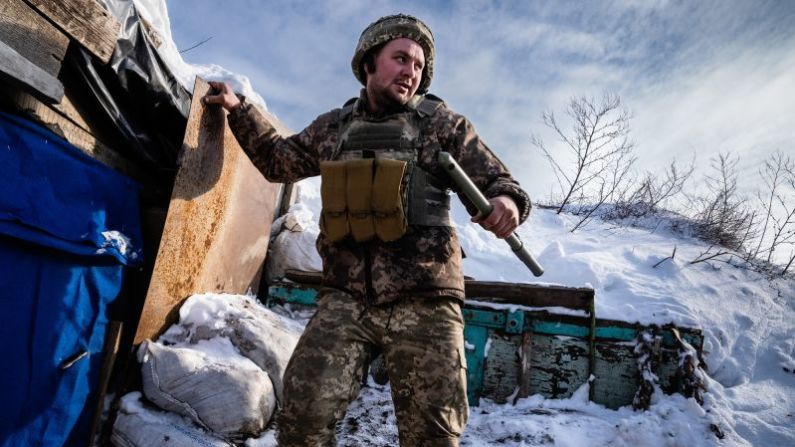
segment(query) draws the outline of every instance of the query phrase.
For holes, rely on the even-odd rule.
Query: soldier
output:
[[[531,200],[475,132],[470,122],[427,91],[432,79],[435,52],[433,34],[423,22],[411,16],[400,14],[381,18],[363,30],[351,62],[354,75],[364,86],[360,94],[340,108],[321,115],[300,133],[283,139],[258,111],[223,83],[210,83],[214,91],[204,98],[207,103],[221,105],[228,110],[230,128],[254,164],[270,181],[286,183],[321,174],[322,209],[317,247],[323,261],[323,287],[316,312],[306,328],[285,371],[284,400],[278,423],[280,446],[326,446],[335,444],[335,426],[359,391],[360,383],[374,352],[381,351],[385,358],[402,446],[457,446],[468,417],[462,305],[465,296],[460,246],[449,216],[451,180],[436,162],[436,153],[447,150],[491,201],[495,210],[485,219],[476,217],[472,220],[504,239],[529,215]],[[473,206],[462,195],[465,204],[474,215]]]

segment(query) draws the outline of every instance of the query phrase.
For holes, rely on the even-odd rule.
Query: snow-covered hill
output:
[[[647,413],[636,413],[629,409],[612,411],[586,401],[585,389],[567,400],[546,400],[536,396],[521,401],[517,406],[486,404],[473,411],[466,438],[468,445],[557,445],[564,446],[631,445],[636,446],[795,445],[795,280],[769,277],[721,262],[689,264],[709,246],[674,229],[668,220],[645,221],[640,228],[596,220],[574,233],[570,232],[578,217],[537,208],[518,232],[545,269],[543,283],[593,287],[596,292],[596,317],[652,324],[674,324],[702,329],[705,338],[704,349],[710,380],[704,408],[679,396],[659,397]],[[457,206],[453,213],[467,257],[464,262],[465,273],[477,279],[517,282],[539,282],[513,255],[507,245],[468,221],[465,211]],[[372,442],[395,431],[380,415],[389,402],[388,391],[373,385],[350,411],[358,420],[350,439]],[[320,208],[317,180],[301,182],[298,220],[310,235],[317,232],[315,220]],[[278,256],[295,258],[307,268],[307,234],[284,234],[283,244],[273,247]],[[715,436],[712,426],[726,436],[722,442]],[[676,246],[676,257],[653,266],[671,254]]]

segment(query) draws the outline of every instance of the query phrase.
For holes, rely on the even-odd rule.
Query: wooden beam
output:
[[[287,213],[289,209],[292,205],[296,203],[297,197],[297,189],[294,183],[290,183],[288,184],[284,184],[281,191],[279,211],[277,217],[281,216]]]
[[[243,293],[257,289],[270,235],[270,226],[278,206],[278,184],[269,183],[254,166],[239,146],[227,124],[226,112],[218,106],[205,106],[200,99],[209,91],[209,85],[199,77],[196,82],[178,171],[160,245],[134,342],[138,344],[147,339],[153,339],[178,319],[178,308],[189,295],[208,292]]]
[[[590,312],[594,298],[594,289],[567,287],[563,286],[477,281],[469,280],[465,286],[467,299],[481,299],[498,303],[516,304],[533,307],[551,307],[558,306]]]
[[[115,48],[121,25],[97,0],[24,0],[30,5],[50,20],[65,33],[75,40],[104,63],[108,62]]]
[[[29,61],[33,63],[53,77],[57,77],[69,43],[69,38],[52,25],[47,19],[43,17],[22,0],[3,0],[0,4],[0,39]]]
[[[522,333],[522,341],[519,353],[520,370],[519,373],[519,389],[513,402],[514,406],[517,403],[518,399],[528,397],[530,394],[530,390],[532,349],[532,331],[527,331]]]
[[[470,300],[480,300],[498,303],[515,304],[532,307],[564,307],[592,313],[594,294],[594,289],[561,286],[467,280],[465,284],[466,297]],[[302,284],[321,285],[322,276],[320,272],[305,272],[289,269],[285,273],[285,278]]]
[[[109,167],[144,185],[150,186],[158,183],[151,176],[99,140],[83,126],[87,126],[82,118],[75,110],[66,96],[59,107],[46,104],[24,91],[12,89],[3,93],[4,100],[63,138],[82,151]]]
[[[57,79],[40,68],[35,64],[29,61],[4,42],[0,41],[0,76],[10,83],[22,86],[34,92],[50,102],[59,103],[64,93],[63,84]]]
[[[94,417],[90,434],[89,440],[93,440],[95,436],[101,428],[101,423],[107,389],[119,349],[123,326],[123,323],[119,321],[109,321],[107,327],[104,347],[103,352],[103,363],[100,371],[99,382],[96,388],[97,392],[97,400],[94,412]]]

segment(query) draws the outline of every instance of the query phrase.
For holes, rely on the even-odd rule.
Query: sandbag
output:
[[[215,437],[175,415],[161,412],[144,407],[140,401],[140,392],[133,392],[123,397],[121,407],[118,412],[113,428],[110,440],[113,445],[119,447],[234,447],[229,443]]]
[[[272,383],[267,374],[251,361],[240,356],[226,339],[215,339],[207,343],[226,344],[213,349],[226,350],[228,355],[216,356],[186,347],[173,347],[147,341],[141,345],[139,354],[141,359],[143,388],[145,396],[159,407],[188,417],[203,427],[226,439],[235,439],[253,436],[261,432],[269,421],[275,409],[276,402]]]
[[[282,402],[283,376],[288,362],[303,330],[299,323],[281,316],[268,309],[250,297],[238,295],[194,295],[188,299],[180,310],[180,322],[178,327],[173,327],[160,338],[175,343],[188,342],[193,344],[218,337],[228,338],[239,352],[266,372],[272,381],[277,400]],[[213,320],[207,321],[205,315],[213,315]]]
[[[295,270],[309,272],[322,272],[322,262],[315,246],[315,242],[318,236],[319,230],[314,214],[302,203],[297,203],[290,207],[288,213],[282,216],[273,223],[271,234],[273,238],[269,246],[268,261],[265,266],[265,272],[268,283],[284,278],[287,270]]]
[[[228,336],[241,354],[252,361],[266,372],[272,381],[277,400],[282,403],[283,395],[283,376],[290,358],[303,331],[303,327],[294,321],[285,318],[252,301],[234,301],[229,304],[234,307],[244,308],[247,312],[233,319],[229,318],[226,322],[232,331]]]

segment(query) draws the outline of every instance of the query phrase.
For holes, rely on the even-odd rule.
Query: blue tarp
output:
[[[135,183],[84,154],[56,135],[24,119],[0,113],[0,357],[3,363],[0,374],[0,447],[86,445],[96,403],[95,390],[99,371],[107,321],[106,306],[119,295],[125,266],[138,264],[142,259],[138,188]]]

